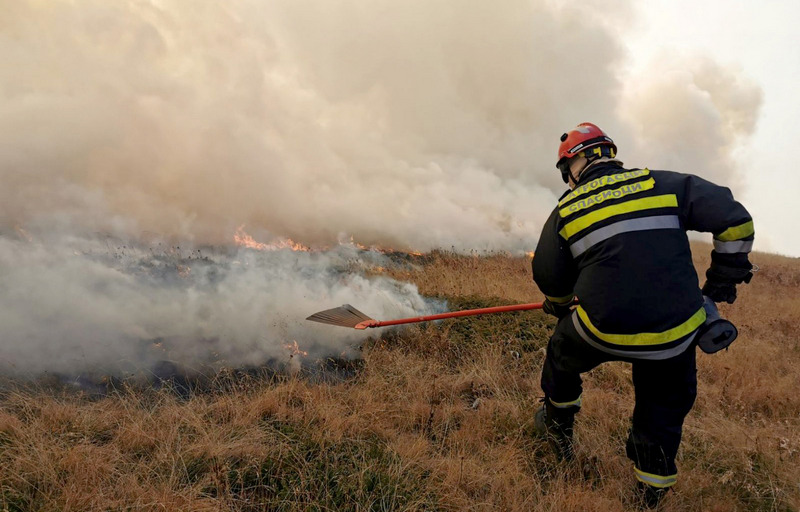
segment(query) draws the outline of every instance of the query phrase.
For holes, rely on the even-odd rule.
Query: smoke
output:
[[[246,2],[112,2],[89,0],[82,2],[5,2],[0,79],[4,101],[0,107],[0,164],[4,181],[1,222],[35,230],[99,231],[132,238],[145,232],[203,243],[225,243],[242,222],[309,244],[332,244],[345,232],[363,243],[424,250],[436,247],[529,249],[560,185],[554,167],[554,136],[584,117],[613,120],[617,43],[608,31],[541,2],[512,1],[497,9],[482,2],[366,2],[352,1]],[[559,55],[581,55],[582,60],[601,63],[594,72],[592,92],[585,94],[581,67]]]
[[[352,345],[367,336],[358,331],[310,323],[303,319],[324,305],[357,304],[376,318],[394,318],[432,311],[436,304],[422,299],[415,286],[383,278],[366,279],[363,269],[392,264],[385,255],[344,245],[323,253],[297,252],[288,249],[269,251],[242,249],[228,252],[159,247],[148,249],[110,244],[108,240],[64,239],[46,243],[0,238],[0,273],[3,277],[3,291],[0,298],[0,373],[33,374],[45,371],[65,373],[90,371],[114,374],[135,372],[163,360],[177,361],[184,367],[257,365],[269,361],[286,362],[300,353],[307,361],[329,356],[349,356]]]
[[[338,354],[348,343],[330,332],[295,322],[312,312],[350,302],[389,316],[427,310],[413,287],[331,271],[342,266],[341,248],[329,254],[214,255],[215,265],[194,262],[188,280],[166,283],[99,256],[98,235],[131,241],[138,267],[156,257],[146,251],[157,239],[188,248],[229,245],[238,226],[245,225],[261,238],[288,237],[307,245],[332,247],[351,237],[362,244],[424,251],[434,248],[525,251],[533,249],[541,226],[564,187],[554,166],[558,135],[581,121],[595,121],[614,137],[626,164],[697,172],[722,182],[734,178],[739,170],[729,150],[753,131],[761,94],[737,72],[706,61],[685,69],[631,78],[622,75],[627,55],[611,10],[599,8],[588,18],[579,7],[545,0],[511,0],[495,6],[480,0],[412,1],[377,0],[180,1],[0,0],[0,252],[3,281],[0,357],[16,368],[46,369],[141,364],[141,342],[169,338],[174,359],[205,362],[213,352],[234,365],[270,358],[292,339]],[[630,3],[620,0],[612,12],[630,15]],[[19,229],[32,235],[32,243],[15,238]]]
[[[736,150],[754,132],[762,99],[761,90],[733,68],[728,68],[702,57],[688,57],[680,60],[662,55],[643,73],[629,81],[627,100],[621,108],[623,118],[627,119],[634,128],[634,153],[641,155],[651,168],[671,168],[700,175],[707,179],[736,189],[742,185],[739,160],[741,156]]]

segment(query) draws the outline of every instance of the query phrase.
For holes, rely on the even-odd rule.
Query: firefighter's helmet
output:
[[[568,162],[573,156],[582,155],[590,161],[603,156],[615,157],[617,148],[613,140],[608,136],[597,126],[591,123],[584,122],[561,136],[556,167],[561,171],[564,182],[568,183],[569,169]]]

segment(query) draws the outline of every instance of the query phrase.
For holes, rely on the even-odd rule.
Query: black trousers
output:
[[[636,464],[638,479],[662,487],[672,486],[676,472],[675,459],[681,439],[683,421],[695,402],[697,388],[695,346],[691,346],[680,355],[664,360],[648,360],[625,358],[603,352],[586,343],[575,330],[571,315],[560,320],[548,344],[542,375],[541,385],[546,397],[553,403],[570,404],[580,398],[582,391],[582,374],[604,362],[617,360],[631,362],[635,395],[635,405],[631,428],[626,447],[627,456]],[[650,478],[648,474],[673,478],[669,479]],[[577,412],[579,407],[569,407],[570,411]]]

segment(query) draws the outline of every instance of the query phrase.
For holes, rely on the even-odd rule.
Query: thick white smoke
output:
[[[88,371],[135,372],[163,360],[175,361],[184,367],[257,365],[269,361],[286,362],[301,349],[307,361],[329,356],[349,356],[352,343],[365,338],[365,332],[307,322],[305,316],[325,308],[351,302],[378,318],[396,318],[431,311],[433,304],[422,299],[413,285],[382,278],[366,279],[361,272],[366,268],[391,264],[386,256],[347,245],[322,253],[296,252],[288,249],[269,251],[241,249],[225,253],[157,246],[149,251],[99,240],[71,239],[43,242],[0,238],[0,273],[3,277],[0,311],[0,373],[26,374],[50,371],[66,373]]]
[[[87,2],[5,2],[0,79],[3,90],[0,161],[4,182],[2,223],[38,230],[51,228],[108,232],[128,237],[147,232],[211,243],[227,242],[236,226],[245,223],[307,243],[333,243],[344,232],[364,243],[426,250],[434,247],[530,249],[559,184],[553,161],[559,132],[585,118],[612,120],[617,82],[612,69],[620,54],[612,33],[538,2],[512,1],[499,8],[480,2],[307,1],[251,2]],[[564,55],[595,63],[589,92],[581,65]]]
[[[594,121],[615,138],[627,165],[692,171],[724,182],[738,173],[727,149],[752,132],[760,100],[759,91],[733,71],[705,62],[665,74],[661,68],[645,77],[622,77],[626,56],[615,14],[632,14],[625,0],[590,17],[569,4],[542,0],[510,0],[497,5],[478,0],[425,1],[361,0],[196,1],[0,0],[0,252],[3,281],[0,357],[13,368],[38,370],[144,361],[135,341],[159,338],[222,340],[210,349],[175,342],[175,358],[202,362],[208,350],[237,365],[269,357],[292,338],[339,352],[347,343],[330,340],[331,328],[287,327],[314,311],[350,301],[377,315],[422,312],[426,305],[414,290],[397,284],[329,274],[342,255],[262,255],[241,268],[220,260],[225,275],[217,282],[193,266],[191,285],[143,279],[94,256],[97,236],[113,236],[146,248],[154,238],[190,248],[229,245],[238,226],[312,245],[334,246],[342,239],[402,249],[532,250],[543,222],[563,188],[554,165],[558,136],[579,122]],[[19,229],[31,234],[32,243],[15,237]]]
[[[701,57],[672,58],[663,55],[639,76],[633,77],[626,85],[626,100],[620,107],[621,115],[631,126],[634,134],[631,152],[642,160],[639,165],[690,172],[741,191],[740,155],[737,150],[754,131],[762,98],[761,90],[734,69],[727,68]]]

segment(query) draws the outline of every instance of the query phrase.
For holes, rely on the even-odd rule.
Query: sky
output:
[[[800,3],[771,0],[757,2],[747,1],[724,1],[654,0],[636,3],[637,20],[629,27],[625,27],[625,44],[630,54],[629,72],[635,76],[664,55],[693,57],[699,55],[709,56],[720,63],[737,67],[763,90],[763,100],[755,131],[750,139],[733,150],[742,163],[743,187],[732,186],[737,199],[741,200],[753,215],[758,234],[755,249],[798,257],[800,253],[800,238],[794,235],[798,221],[789,208],[796,203],[797,192],[800,188],[800,175],[792,161],[791,152],[799,139],[793,128],[800,110],[796,81],[800,73],[800,36],[795,25],[800,16]]]

